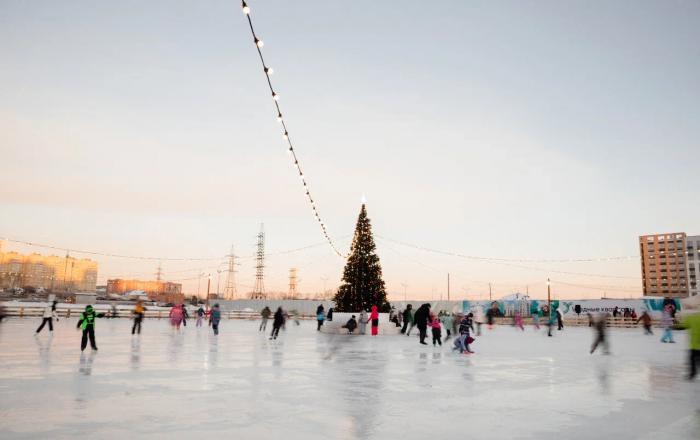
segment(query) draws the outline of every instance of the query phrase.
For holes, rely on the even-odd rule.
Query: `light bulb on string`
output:
[[[293,149],[294,148],[290,147],[287,149],[287,153],[291,155],[293,151]]]
[[[288,140],[289,136],[288,137],[288,132],[285,131],[284,135],[283,133],[283,138],[284,140]]]
[[[274,71],[271,67],[265,67],[264,70],[267,75],[273,75]]]
[[[246,3],[244,0],[242,3],[242,12],[247,15],[251,14],[250,13],[250,8]]]
[[[280,113],[278,113],[277,117],[277,121],[280,122],[282,122],[283,118],[282,117],[281,111]]]
[[[264,46],[264,42],[256,37],[254,40],[255,43],[258,48],[262,48]]]
[[[272,92],[272,96],[273,100],[277,101],[279,100],[279,96],[276,92]]]

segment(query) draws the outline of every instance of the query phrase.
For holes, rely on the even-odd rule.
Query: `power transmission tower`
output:
[[[162,269],[162,265],[159,261],[159,263],[156,274],[156,279],[159,283],[162,279],[162,275],[163,275]]]
[[[237,294],[237,291],[235,281],[235,274],[236,272],[235,267],[237,263],[235,262],[234,245],[231,246],[231,251],[229,255],[227,279],[224,294],[224,298],[227,300],[233,300]]]
[[[295,268],[290,268],[289,271],[289,286],[288,299],[296,299],[297,295],[297,269]]]
[[[264,245],[265,237],[263,224],[261,224],[261,228],[257,238],[256,265],[256,277],[254,289],[251,296],[252,299],[265,299],[266,297],[264,286]]]

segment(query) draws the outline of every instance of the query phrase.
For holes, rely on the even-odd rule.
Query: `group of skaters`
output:
[[[379,323],[379,314],[377,306],[372,306],[369,312],[365,310],[360,311],[359,318],[353,314],[341,328],[347,329],[349,334],[355,334],[356,329],[360,335],[365,335],[367,332],[367,326],[370,325],[370,331],[372,336],[378,335]],[[316,309],[317,331],[321,331],[323,326],[326,321],[333,322],[333,308],[329,308],[327,313],[324,307],[321,303]]]
[[[258,331],[262,332],[266,331],[267,323],[271,316],[273,320],[271,333],[269,339],[274,341],[279,335],[280,329],[284,329],[287,321],[291,316],[279,306],[273,316],[271,309],[267,306],[265,306],[260,313],[262,318],[260,327]]]
[[[198,308],[195,312],[196,318],[196,327],[202,327],[205,318],[208,322],[209,327],[211,327],[215,335],[219,335],[219,326],[221,319],[221,310],[219,304],[215,303],[211,309],[206,309],[200,304]],[[181,325],[186,328],[187,324],[187,319],[190,317],[186,307],[183,303],[172,307],[169,313],[169,318],[171,326],[179,332]],[[138,314],[135,320],[138,319]],[[139,326],[139,333],[140,331],[140,324]]]

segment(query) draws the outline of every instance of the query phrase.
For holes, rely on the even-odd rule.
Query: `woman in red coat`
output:
[[[371,334],[372,336],[376,336],[378,334],[379,318],[377,307],[378,306],[372,306],[371,311],[370,317],[371,325]]]

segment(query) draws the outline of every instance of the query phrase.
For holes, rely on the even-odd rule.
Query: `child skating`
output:
[[[441,325],[440,320],[436,317],[434,317],[430,325],[431,326],[433,347],[434,346],[435,346],[437,341],[437,344],[441,345],[440,346],[442,345],[441,336]]]
[[[221,313],[220,308],[218,303],[213,305],[210,315],[209,320],[209,324],[212,328],[215,335],[219,335],[219,325],[221,318]]]
[[[91,348],[94,350],[98,350],[96,343],[94,330],[95,326],[95,319],[104,317],[105,313],[96,313],[91,305],[87,305],[84,311],[81,315],[76,327],[78,329],[82,329],[81,352],[87,347],[88,339],[90,340]]]
[[[41,325],[36,329],[36,334],[40,333],[46,324],[48,323],[49,329],[52,335],[53,329],[53,319],[55,318],[58,323],[58,317],[56,311],[57,302],[55,300],[44,308],[43,317]]]
[[[455,339],[453,350],[459,349],[460,353],[475,353],[470,350],[469,344],[475,340],[470,337],[470,330],[473,331],[473,327],[472,318],[473,314],[469,312],[469,314],[463,317],[460,323],[459,328],[459,337]]]

